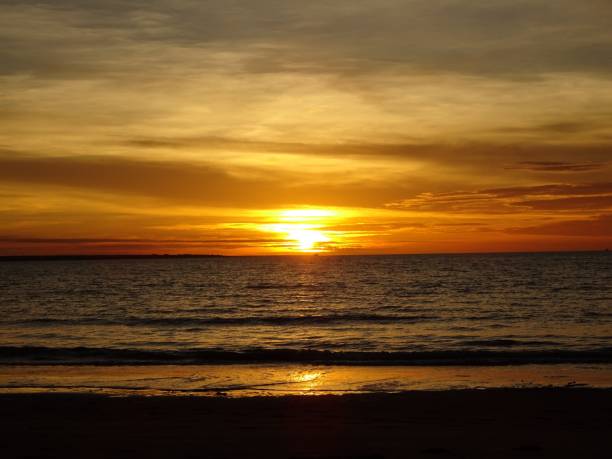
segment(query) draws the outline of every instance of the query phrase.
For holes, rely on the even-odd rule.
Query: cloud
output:
[[[587,121],[583,120],[579,121],[573,120],[575,121],[559,121],[550,123],[531,125],[532,126],[506,127],[497,128],[498,132],[511,133],[541,133],[561,135],[565,134],[588,133],[601,129],[606,129],[610,127],[605,123],[599,123],[595,120],[591,120]]]
[[[175,161],[161,161],[109,156],[81,156],[59,157],[26,156],[16,153],[12,156],[0,155],[0,183],[26,184],[33,188],[44,186],[56,187],[56,195],[60,189],[94,193],[105,193],[120,201],[126,196],[141,196],[171,203],[218,207],[243,208],[263,208],[299,205],[362,206],[379,206],[388,199],[398,198],[407,189],[401,186],[391,187],[384,183],[373,180],[369,182],[334,182],[329,175],[319,174],[312,176],[234,168],[230,173],[218,166],[199,162]]]
[[[143,58],[148,45],[221,49],[242,54],[242,68],[247,72],[300,72],[332,73],[344,76],[383,72],[446,72],[519,78],[554,72],[583,72],[610,75],[612,63],[608,57],[612,40],[609,29],[612,7],[605,0],[562,0],[552,3],[546,0],[476,0],[468,2],[453,0],[339,0],[332,2],[317,0],[306,2],[295,0],[247,0],[194,2],[186,0],[117,1],[3,1],[2,13],[8,26],[18,18],[18,27],[4,28],[3,72],[31,72],[43,74],[81,74],[101,71],[101,65],[109,75],[119,62],[108,59],[110,52],[133,51],[125,58],[134,58],[134,50]],[[93,50],[97,41],[96,61],[86,52]],[[10,51],[18,43],[21,54]],[[124,59],[120,66],[127,66],[130,59]]]
[[[597,183],[576,185],[564,184],[557,184],[489,189],[473,191],[463,191],[443,193],[422,193],[412,198],[388,204],[388,207],[419,211],[427,211],[467,213],[480,212],[492,214],[507,213],[520,213],[532,211],[581,211],[585,212],[612,209],[612,183]]]
[[[218,169],[205,166],[193,167],[175,162],[143,161],[123,158],[85,157],[0,157],[0,181],[58,186],[103,192],[132,194],[195,202],[201,200],[212,205],[239,201],[248,188],[253,200],[270,192],[264,180],[253,182],[237,179]]]
[[[516,197],[518,198],[532,196],[563,196],[567,197],[576,196],[581,196],[604,195],[612,194],[612,182],[606,182],[602,183],[574,184],[551,184],[532,186],[522,186],[516,187],[494,188],[481,191],[486,194],[490,194],[499,197]]]
[[[515,166],[509,168],[511,169],[544,172],[588,172],[605,168],[608,163],[597,163],[593,162],[587,163],[577,163],[553,161],[524,161],[519,163]]]
[[[491,0],[339,0],[335,1],[259,0],[206,1],[176,0],[127,1],[27,0],[0,3],[0,82],[6,95],[0,105],[0,142],[26,152],[52,147],[57,155],[76,150],[98,155],[102,142],[127,136],[124,148],[175,148],[190,151],[198,146],[197,138],[234,137],[272,143],[372,143],[386,156],[399,147],[382,147],[382,143],[461,144],[495,138],[500,145],[517,145],[531,140],[588,145],[610,141],[611,64],[606,54],[612,43],[608,28],[612,7],[605,1]]]
[[[155,253],[217,253],[221,251],[227,253],[243,250],[259,250],[263,247],[286,247],[291,245],[285,240],[271,240],[251,239],[185,241],[175,240],[153,240],[147,241],[124,239],[126,240],[94,240],[90,241],[79,239],[44,239],[4,240],[0,239],[0,254],[6,255],[37,254],[63,254],[102,253],[144,253],[148,254]]]
[[[510,160],[518,161],[513,165],[498,168],[556,172],[575,171],[593,171],[606,168],[612,151],[612,143],[578,144],[580,143],[550,144],[535,142],[522,142],[510,143],[490,141],[486,142],[454,141],[434,143],[420,142],[362,142],[340,141],[333,143],[266,141],[235,137],[207,136],[142,136],[125,139],[112,139],[117,144],[132,147],[145,151],[166,150],[178,151],[183,150],[225,151],[271,153],[328,156],[341,157],[345,156],[362,157],[387,157],[397,159],[413,159],[449,163],[455,162],[465,164],[473,161],[485,163],[489,169],[495,166],[490,163],[491,156],[499,158],[506,162]],[[571,159],[579,157],[589,160],[580,162],[562,161],[557,159]],[[535,157],[541,160],[527,160]]]
[[[179,208],[214,208],[212,222],[226,222],[250,210],[306,205],[388,208],[389,217],[335,223],[339,231],[413,239],[408,234],[455,233],[502,228],[510,218],[523,221],[536,214],[564,219],[607,214],[611,207],[612,103],[612,33],[612,3],[608,0],[334,0],[4,0],[0,4],[0,160],[0,219],[10,233],[53,238],[63,236],[77,244],[132,244],[133,248],[169,242],[177,230],[186,244],[198,240],[237,246],[258,236],[239,233],[245,240],[233,241],[234,229],[189,230],[158,228],[199,223],[168,217]]]
[[[308,159],[300,171],[294,158],[288,168],[238,165],[220,161],[184,160],[160,160],[123,156],[37,156],[8,151],[0,152],[0,183],[28,185],[31,189],[54,187],[53,193],[60,195],[68,190],[90,193],[106,194],[118,203],[124,196],[143,197],[176,204],[239,208],[264,208],[300,205],[315,205],[361,207],[382,207],[386,202],[388,207],[410,210],[516,212],[521,208],[540,210],[600,209],[608,207],[612,189],[609,182],[578,184],[550,184],[524,187],[484,188],[474,191],[454,191],[470,181],[471,171],[493,171],[486,148],[423,145],[316,145],[245,141],[218,139],[196,139],[213,150],[217,148],[248,152],[283,152],[302,155],[321,155],[339,158],[343,156],[363,158],[365,162],[358,162],[352,174],[338,174],[341,169],[329,170],[308,166]],[[366,162],[366,158],[381,160],[388,155],[397,172],[381,170],[373,172],[374,164]],[[401,173],[398,159],[419,161]],[[500,167],[493,177],[500,178],[506,168]],[[356,168],[370,166],[369,172]],[[515,155],[515,150],[510,148],[508,155]],[[153,205],[142,202],[134,205]],[[418,193],[425,188],[431,191]],[[413,198],[401,199],[412,194]]]
[[[128,238],[27,238],[15,236],[0,236],[0,243],[48,244],[87,245],[129,244],[158,245],[182,245],[205,244],[232,244],[243,243],[253,245],[264,243],[275,243],[284,242],[284,239],[273,238],[244,238],[238,237],[227,239],[204,239],[150,239]]]

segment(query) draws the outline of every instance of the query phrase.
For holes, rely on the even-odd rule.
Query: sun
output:
[[[317,252],[322,250],[318,245],[331,241],[328,237],[320,231],[312,229],[297,228],[291,229],[287,232],[287,239],[296,242],[296,248],[303,252]]]
[[[334,209],[306,208],[280,209],[273,211],[266,215],[269,221],[258,226],[260,230],[280,235],[285,242],[277,246],[279,251],[297,253],[320,253],[329,251],[336,247],[338,240],[338,232],[330,229],[331,225],[336,223],[341,217],[341,212]]]

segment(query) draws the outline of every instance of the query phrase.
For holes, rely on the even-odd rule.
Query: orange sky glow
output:
[[[289,254],[349,254],[593,250],[612,248],[612,71],[610,60],[612,5],[603,0],[430,2],[425,0],[293,1],[218,1],[154,0],[146,2],[25,1],[0,4],[0,28],[5,45],[0,54],[0,255],[134,253],[178,253],[238,255]]]

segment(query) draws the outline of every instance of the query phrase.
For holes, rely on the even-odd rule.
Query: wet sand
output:
[[[59,394],[28,394],[0,395],[0,417],[2,425],[1,455],[5,458],[231,458],[457,458],[610,458],[612,426],[612,390],[590,389],[490,389],[457,391],[413,392],[398,394],[232,398],[214,397],[109,397],[97,395]]]
[[[38,365],[0,366],[0,393],[35,392],[83,392],[107,395],[187,395],[215,396],[220,391],[232,397],[305,395],[338,395],[356,393],[393,393],[420,390],[449,390],[485,388],[565,388],[569,387],[612,388],[612,365],[574,365],[568,364],[546,365],[468,366],[338,366],[287,364],[265,364],[227,365],[142,365],[138,366]]]

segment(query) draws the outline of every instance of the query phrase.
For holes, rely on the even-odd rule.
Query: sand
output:
[[[612,390],[581,389],[491,389],[371,395],[230,398],[216,397],[107,397],[98,395],[52,394],[36,394],[0,395],[0,417],[2,425],[0,456],[4,458],[48,457],[69,458],[392,458],[609,458],[612,452]]]

